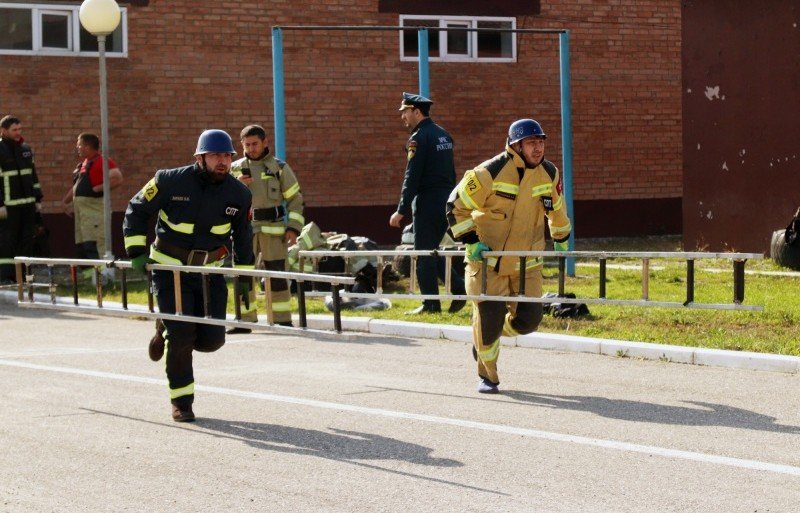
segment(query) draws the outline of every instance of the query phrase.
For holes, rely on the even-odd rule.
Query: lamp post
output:
[[[101,131],[102,151],[104,214],[105,252],[103,259],[113,260],[112,245],[111,216],[111,202],[108,157],[108,119],[105,53],[106,36],[112,33],[118,27],[121,17],[120,8],[115,0],[84,0],[81,5],[79,12],[80,23],[84,28],[98,39],[100,90]]]

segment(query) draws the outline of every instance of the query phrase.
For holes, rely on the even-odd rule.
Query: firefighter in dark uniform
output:
[[[253,269],[254,260],[250,222],[251,194],[248,188],[229,174],[234,149],[230,136],[222,130],[206,130],[200,135],[193,165],[172,169],[160,170],[130,201],[125,214],[123,229],[126,250],[134,268],[144,272],[147,262],[176,265],[221,266],[227,253],[226,243],[233,238],[234,262],[236,267]],[[225,327],[167,320],[157,323],[157,334],[151,341],[149,348],[150,358],[157,361],[166,353],[166,372],[168,377],[173,419],[179,422],[193,421],[194,378],[192,364],[192,351],[214,352],[225,343]],[[226,318],[227,288],[223,276],[213,274],[208,277],[208,305],[203,305],[202,278],[200,274],[181,273],[181,295],[183,314],[202,317],[207,313],[213,318],[222,319]],[[175,313],[174,283],[172,271],[153,271],[153,283],[160,313]],[[158,215],[155,239],[147,252],[146,237],[149,221],[153,215]]]
[[[455,168],[453,154],[453,140],[449,133],[430,119],[429,114],[432,100],[416,94],[404,93],[400,107],[401,119],[411,133],[406,146],[407,162],[400,200],[396,211],[390,218],[389,225],[400,228],[409,215],[413,216],[414,250],[430,250],[437,249],[447,229],[445,210],[447,199],[455,184]],[[417,277],[421,294],[434,296],[439,293],[437,277],[444,280],[445,274],[444,260],[440,257],[427,256],[417,258]],[[433,313],[441,311],[440,301],[436,300],[424,300],[422,305],[408,314]],[[464,294],[464,281],[454,273],[451,277],[451,289],[453,294]],[[462,300],[451,301],[449,312],[454,313],[465,307],[466,302]]]
[[[480,295],[483,276],[482,263],[484,251],[542,251],[545,247],[545,223],[547,221],[556,251],[567,251],[571,227],[562,192],[561,176],[555,165],[543,157],[546,136],[539,123],[531,119],[523,119],[511,123],[504,152],[468,171],[452,193],[447,204],[447,218],[453,238],[466,243],[466,288],[470,295]],[[499,382],[497,364],[500,348],[500,335],[515,336],[535,331],[542,318],[542,303],[475,301],[473,312],[473,355],[477,361],[479,378],[478,393],[497,393]],[[487,257],[486,293],[491,296],[520,295],[520,273],[525,275],[525,297],[540,297],[542,293],[542,262],[541,258],[527,257],[524,270],[518,257]]]
[[[14,256],[32,256],[34,239],[37,226],[37,215],[41,210],[42,194],[34,163],[33,153],[29,145],[23,141],[21,120],[8,114],[0,120],[0,283],[15,281]]]

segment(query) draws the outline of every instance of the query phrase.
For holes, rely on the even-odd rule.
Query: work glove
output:
[[[1,206],[0,209],[0,220],[5,219],[8,217],[8,213],[7,208],[6,206]]]
[[[555,251],[569,251],[569,245],[568,241],[558,242],[554,241],[553,245]]]
[[[483,260],[482,251],[491,251],[491,248],[482,242],[476,242],[478,243],[466,244],[466,258],[470,261],[475,262],[479,262]]]
[[[131,259],[131,264],[133,269],[143,274],[147,273],[145,267],[148,263],[152,262],[146,253],[144,253]]]

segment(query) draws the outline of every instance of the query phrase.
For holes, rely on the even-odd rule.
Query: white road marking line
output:
[[[132,352],[142,352],[143,355],[147,350],[147,344],[142,344],[144,345],[131,348],[103,349],[77,348],[65,348],[59,351],[36,351],[26,352],[0,353],[0,358],[15,358],[60,356],[79,355]],[[226,341],[225,345],[236,345],[244,343],[258,342],[258,340],[243,340],[234,340]]]
[[[467,420],[412,413],[286,396],[203,385],[195,385],[196,390],[230,396],[248,398],[332,410],[352,412],[367,415],[410,420],[506,434],[517,435],[545,440],[575,444],[665,457],[774,473],[800,476],[800,467],[681,450],[551,432],[533,429],[493,424]],[[0,365],[6,366],[123,381],[165,386],[167,380],[65,367],[49,366],[9,360],[0,360]]]

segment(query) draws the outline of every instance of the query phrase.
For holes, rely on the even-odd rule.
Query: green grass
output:
[[[544,332],[699,347],[772,353],[800,356],[800,350],[796,330],[800,315],[797,290],[800,278],[747,274],[744,304],[764,306],[764,312],[731,311],[649,307],[588,305],[592,315],[575,319],[558,319],[546,315],[538,331]],[[697,260],[695,266],[695,302],[732,304],[733,292],[732,263],[726,259],[713,260]],[[683,261],[656,259],[650,261],[649,298],[654,301],[684,302],[686,295],[686,267]],[[607,272],[606,296],[610,299],[640,299],[642,294],[640,260],[610,260]],[[344,311],[343,315],[467,326],[471,323],[471,309],[467,307],[457,314],[426,314],[410,317],[404,314],[420,304],[415,300],[392,300],[393,308],[385,311],[369,312]],[[600,241],[583,244],[580,240],[576,249],[616,251],[680,251],[679,242],[670,238]],[[576,277],[566,279],[566,290],[584,298],[598,297],[598,268],[581,263],[577,266]],[[147,304],[143,282],[130,284],[129,303]],[[748,261],[746,270],[786,271],[767,259]],[[544,292],[557,292],[557,269],[547,267],[544,271]],[[329,313],[319,298],[307,298],[307,313]],[[386,292],[402,292],[407,284],[406,280],[386,288]],[[106,292],[108,300],[119,300],[121,295],[117,288]],[[81,296],[94,297],[94,289],[87,287],[81,290]],[[612,263],[635,266],[632,270],[611,268]],[[259,311],[265,313],[264,300],[259,298]],[[710,273],[704,269],[724,269],[725,273]],[[587,260],[586,264],[597,264],[595,260]]]

